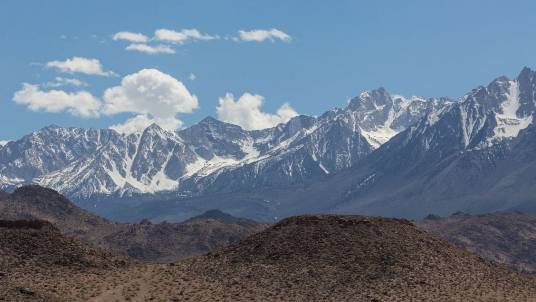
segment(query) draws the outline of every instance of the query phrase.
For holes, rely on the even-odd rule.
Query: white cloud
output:
[[[191,113],[194,109],[198,108],[198,101],[196,96],[191,94],[185,86],[181,82],[169,75],[161,72],[155,69],[144,69],[133,74],[125,76],[122,80],[121,85],[107,89],[104,93],[104,102],[103,113],[109,115],[126,112],[144,115],[149,119],[153,120],[165,129],[175,129],[181,126],[182,122],[175,116],[180,113]],[[140,124],[143,120],[139,116],[136,120],[130,122]]]
[[[109,128],[114,130],[120,133],[127,134],[141,132],[156,121],[150,118],[146,115],[138,115],[131,118],[120,124],[116,124],[109,127]]]
[[[285,103],[277,110],[276,114],[265,113],[260,110],[264,101],[264,97],[247,93],[245,93],[236,101],[232,93],[228,93],[219,99],[219,104],[217,108],[217,115],[220,120],[238,125],[247,130],[256,130],[268,128],[276,126],[277,124],[286,122],[293,117],[299,114],[291,108],[289,104]]]
[[[43,86],[46,87],[58,87],[70,85],[70,86],[81,87],[85,87],[90,85],[88,83],[75,78],[56,77],[53,81],[46,82]]]
[[[219,36],[215,35],[211,35],[202,33],[196,29],[184,29],[179,32],[173,30],[167,29],[157,29],[154,34],[154,39],[156,40],[163,41],[180,44],[184,43],[189,40],[210,40],[219,39]]]
[[[279,40],[289,42],[292,40],[291,36],[284,32],[274,28],[267,30],[253,30],[249,31],[239,30],[239,39],[243,41],[247,41],[262,42],[266,40],[274,41]]]
[[[21,89],[14,94],[13,101],[18,104],[24,105],[32,111],[43,111],[56,113],[61,112],[67,112],[74,115],[84,117],[98,117],[102,115],[113,115],[121,113],[133,113],[137,115],[122,123],[109,127],[123,133],[130,133],[144,129],[151,124],[156,123],[166,130],[174,130],[182,126],[182,121],[177,118],[177,114],[190,113],[198,107],[198,101],[196,96],[191,94],[182,82],[169,75],[154,69],[144,69],[132,74],[128,75],[123,78],[120,85],[106,89],[101,100],[86,91],[69,92],[61,90],[44,90],[38,85],[24,83]],[[75,86],[79,84],[76,79],[57,77],[51,85],[57,85],[68,83]]]
[[[52,61],[45,64],[46,68],[53,68],[65,73],[81,73],[90,75],[111,76],[116,75],[111,71],[104,71],[101,62],[97,59],[78,57],[74,57],[63,61]]]
[[[149,39],[148,37],[140,33],[129,32],[123,31],[124,32],[119,32],[114,35],[112,39],[115,40],[123,40],[131,42],[142,43],[146,43]]]
[[[32,111],[61,112],[66,111],[74,115],[84,117],[98,117],[101,105],[100,101],[87,91],[81,91],[70,93],[60,90],[56,90],[42,91],[39,86],[26,83],[24,83],[22,89],[18,91],[14,94],[13,101],[18,104],[25,105]]]
[[[131,44],[126,47],[126,50],[129,50],[136,51],[148,54],[174,54],[175,50],[172,48],[168,46],[162,45],[152,46],[145,44],[141,44],[137,43],[135,44]]]
[[[190,81],[191,79],[193,81],[197,79],[197,76],[195,74],[191,73],[190,73],[188,77]]]

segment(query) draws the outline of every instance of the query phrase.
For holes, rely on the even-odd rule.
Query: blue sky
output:
[[[217,106],[227,93],[232,93],[235,98],[228,98],[231,114],[249,114],[248,109],[237,105],[238,99],[246,92],[245,102],[265,101],[259,109],[268,123],[277,120],[277,110],[287,102],[294,113],[317,115],[333,107],[343,107],[349,98],[363,91],[381,86],[393,93],[407,95],[459,97],[477,85],[484,84],[501,75],[513,77],[525,66],[536,68],[536,1],[528,1],[290,1],[47,1],[3,0],[0,7],[0,139],[15,139],[49,124],[103,128],[122,123],[129,118],[142,114],[152,118],[155,113],[137,105],[136,109],[117,110],[88,117],[73,113],[68,109],[51,112],[43,107],[30,111],[28,103],[14,103],[14,94],[24,88],[22,83],[29,83],[44,93],[57,89],[72,94],[83,90],[104,104],[104,91],[112,87],[120,87],[124,76],[136,74],[143,69],[158,69],[157,80],[169,76],[182,84],[192,98],[195,94],[197,104],[177,113],[176,119],[188,126],[208,115],[218,117]],[[176,53],[151,55],[125,49],[131,42],[113,40],[114,33],[123,32],[141,33],[151,39],[147,44],[153,47],[160,45],[173,49]],[[46,66],[47,62],[61,62],[74,57],[96,59],[101,63],[103,72],[114,71],[115,76],[92,75]],[[208,40],[191,39],[181,44],[155,39],[156,29],[166,29],[180,32],[185,29],[196,29],[202,34],[216,38]],[[272,38],[261,41],[241,41],[239,31],[266,30],[276,29],[288,35],[289,39]],[[58,85],[56,77],[85,82],[87,86]]]

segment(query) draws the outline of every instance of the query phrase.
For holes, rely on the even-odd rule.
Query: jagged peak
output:
[[[536,71],[535,71],[530,68],[526,66],[525,65],[519,74],[517,78],[518,79],[526,78],[529,77],[533,76],[533,78],[536,74]]]
[[[53,129],[55,129],[64,128],[56,124],[50,124],[50,125],[43,127],[42,130]]]
[[[368,107],[374,107],[377,105],[384,105],[388,103],[388,102],[392,102],[391,96],[384,87],[379,87],[379,88],[362,92],[360,95],[351,99],[347,108],[354,110],[358,108],[363,107],[370,109],[372,109]]]
[[[144,133],[152,133],[156,132],[157,133],[161,133],[166,132],[163,128],[156,123],[152,123],[152,124],[145,128]]]
[[[495,83],[499,83],[510,82],[511,80],[507,76],[503,75],[504,76],[501,76],[495,79],[491,82],[491,84]]]
[[[147,127],[141,134],[141,139],[148,137],[153,137],[157,136],[162,138],[179,139],[175,133],[167,130],[161,127],[161,126],[156,123],[153,123]]]
[[[201,127],[201,128],[206,130],[217,129],[222,129],[220,130],[215,130],[218,131],[235,131],[241,132],[245,131],[243,128],[238,125],[233,124],[222,121],[215,118],[211,116],[208,116],[203,119],[197,123],[188,128],[179,131],[179,133],[185,131],[189,131],[189,130]]]
[[[226,124],[226,123],[219,120],[211,116],[208,116],[204,118],[198,123],[201,124]]]
[[[388,95],[390,96],[388,91],[383,87],[378,87],[378,88],[362,92],[359,96],[359,98],[367,98],[371,97],[384,96]]]
[[[207,116],[197,124],[202,125],[210,127],[219,127],[234,128],[242,130],[244,129],[241,126],[234,124],[222,121],[211,116]]]

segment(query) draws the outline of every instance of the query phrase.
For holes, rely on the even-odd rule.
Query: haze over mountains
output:
[[[318,117],[299,116],[274,128],[256,131],[246,131],[237,126],[207,118],[195,125],[172,134],[154,124],[138,134],[122,135],[110,129],[85,129],[50,126],[0,147],[0,183],[7,189],[26,183],[36,183],[56,189],[87,207],[95,207],[110,217],[126,219],[139,219],[136,213],[148,213],[153,220],[182,220],[212,208],[221,208],[235,215],[267,220],[307,212],[347,212],[418,218],[430,213],[447,214],[457,211],[478,212],[513,209],[533,210],[531,203],[534,190],[535,131],[532,123],[536,106],[536,73],[525,67],[516,79],[498,78],[485,87],[478,87],[456,101],[443,98],[407,98],[391,95],[383,88],[363,93],[350,101],[346,108],[330,110]]]

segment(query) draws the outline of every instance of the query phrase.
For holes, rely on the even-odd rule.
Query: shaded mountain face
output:
[[[189,259],[167,266],[156,267],[145,276],[134,297],[141,297],[145,294],[165,301],[177,296],[178,300],[239,301],[402,301],[421,300],[434,301],[441,300],[464,301],[497,300],[530,300],[536,297],[535,279],[500,267],[460,249],[417,228],[408,221],[375,217],[310,215],[289,218],[237,244],[206,255]],[[123,294],[116,290],[109,300],[122,299]],[[144,274],[129,273],[133,280]],[[167,290],[162,290],[161,284],[168,284]]]
[[[460,212],[446,217],[435,216],[431,215],[415,223],[417,226],[447,240],[455,245],[482,257],[524,272],[536,272],[536,215],[516,212],[508,213],[495,213],[479,215],[468,215]]]
[[[532,121],[534,114],[534,95],[536,91],[536,73],[526,67],[514,81],[503,77],[495,80],[486,87],[479,87],[463,97],[461,101],[425,117],[380,147],[359,164],[321,183],[317,183],[300,195],[300,199],[306,199],[311,204],[322,202],[322,211],[368,213],[372,214],[418,218],[430,213],[444,215],[459,211],[474,213],[513,209],[534,210],[533,201],[535,190],[535,152],[536,130]]]
[[[216,210],[211,211],[182,223],[163,223],[153,224],[148,221],[143,221],[137,224],[120,224],[111,222],[78,207],[62,195],[53,190],[34,185],[18,188],[11,194],[6,194],[4,198],[0,198],[0,219],[9,220],[43,220],[54,225],[63,234],[93,245],[141,260],[170,261],[205,253],[236,242],[248,236],[265,228],[265,226],[249,219],[238,218]]]
[[[257,131],[246,131],[235,125],[224,123],[212,118],[207,118],[189,128],[174,132],[168,132],[156,125],[151,125],[141,133],[122,135],[112,130],[48,127],[0,147],[0,186],[9,189],[28,183],[35,183],[55,189],[77,200],[106,197],[127,198],[133,195],[173,192],[183,197],[199,196],[206,194],[254,190],[258,188],[283,187],[325,177],[354,165],[396,134],[405,129],[423,116],[449,105],[452,101],[441,99],[404,98],[399,96],[391,96],[384,88],[364,93],[353,99],[345,109],[334,109],[318,117],[298,116],[285,123],[273,128]]]

